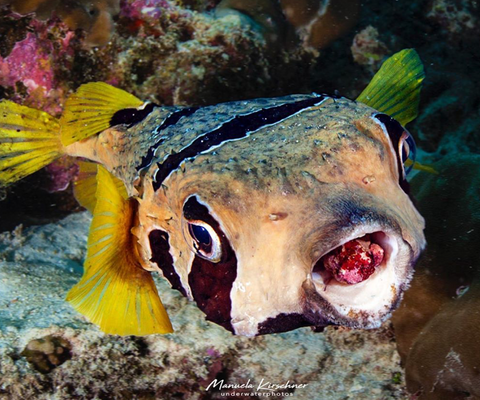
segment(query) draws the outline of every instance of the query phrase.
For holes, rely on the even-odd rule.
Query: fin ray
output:
[[[77,179],[74,183],[74,195],[80,205],[92,213],[93,213],[96,202],[97,179],[96,177],[98,164],[84,161],[78,161],[79,169],[79,174]],[[112,177],[115,183],[116,190],[120,191],[123,197],[127,199],[127,192],[124,183],[119,179],[113,176]]]
[[[404,49],[387,59],[367,87],[360,95],[357,100],[379,111],[387,114],[396,119],[403,125],[404,125],[416,118],[418,112],[418,108],[422,83],[425,76],[423,65],[417,53],[414,49]]]
[[[60,126],[57,119],[42,111],[19,105],[11,101],[3,100],[0,103],[0,186],[11,184],[37,171],[50,163],[63,154],[63,148],[59,136]]]
[[[172,329],[168,316],[161,302],[151,274],[140,266],[136,260],[130,231],[134,210],[133,202],[127,199],[126,192],[119,190],[114,179],[105,168],[98,165],[96,199],[88,243],[88,249],[84,269],[84,274],[80,282],[72,288],[68,294],[67,299],[77,310],[99,326],[101,330],[109,334],[130,335],[145,335],[155,333],[170,333]]]
[[[94,82],[85,84],[79,87],[76,93],[70,96],[66,103],[65,111],[61,119],[61,133],[62,143],[66,146],[94,135],[110,127],[110,120],[117,111],[127,108],[137,108],[145,103],[134,96],[122,90],[102,82]]]

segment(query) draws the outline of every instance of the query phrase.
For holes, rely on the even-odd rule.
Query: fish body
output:
[[[233,102],[204,107],[164,107],[124,97],[130,107],[113,107],[104,123],[94,115],[78,112],[98,93],[99,103],[109,92],[114,98],[121,95],[103,84],[89,84],[73,96],[63,119],[58,122],[62,137],[61,152],[100,164],[95,180],[79,182],[85,205],[94,213],[83,279],[70,292],[68,298],[76,308],[108,333],[144,334],[170,331],[171,327],[149,273],[158,271],[176,289],[195,302],[210,320],[237,334],[247,336],[284,331],[307,325],[322,326],[331,324],[362,328],[376,328],[395,308],[411,278],[414,263],[425,244],[423,233],[424,221],[414,207],[407,193],[405,161],[412,152],[413,140],[398,121],[362,102],[316,94]],[[400,120],[408,120],[404,107],[397,107]],[[5,165],[3,178],[16,175]]]

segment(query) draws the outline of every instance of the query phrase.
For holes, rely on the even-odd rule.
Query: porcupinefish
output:
[[[83,84],[67,101],[61,119],[5,100],[0,103],[0,184],[7,185],[31,174],[64,154],[81,159],[81,171],[74,190],[80,203],[93,212],[83,276],[67,295],[69,303],[108,334],[141,335],[172,332],[172,327],[150,273],[158,272],[205,313],[206,318],[239,335],[249,336],[290,330],[302,326],[341,325],[358,328],[377,328],[397,305],[410,280],[414,263],[424,246],[424,222],[409,198],[406,177],[414,155],[414,141],[403,125],[415,118],[424,69],[415,50],[408,48],[389,58],[356,101],[336,96],[313,94],[233,102],[203,107],[168,107],[146,102],[104,83]]]

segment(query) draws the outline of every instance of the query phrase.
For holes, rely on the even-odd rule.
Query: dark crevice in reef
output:
[[[82,210],[81,208],[73,197],[73,192],[71,184],[66,190],[50,193],[44,189],[42,182],[48,180],[45,171],[40,171],[6,188],[0,188],[3,193],[4,200],[0,202],[0,231],[10,231],[20,224],[26,227],[32,225],[39,225],[54,222],[59,220],[74,212]]]

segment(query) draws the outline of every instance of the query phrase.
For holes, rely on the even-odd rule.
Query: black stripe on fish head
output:
[[[177,124],[182,117],[187,117],[191,115],[200,108],[198,107],[187,107],[171,113],[166,117],[163,121],[155,130],[156,137],[157,136],[166,129]],[[148,168],[151,164],[155,154],[155,150],[163,143],[165,139],[161,136],[149,149],[146,155],[142,159],[141,163],[136,167],[137,172],[138,171],[145,168]]]
[[[188,278],[188,282],[194,299],[199,307],[206,315],[207,319],[220,325],[233,333],[233,328],[231,324],[231,312],[232,304],[230,294],[232,287],[237,275],[237,259],[234,251],[219,224],[212,216],[206,206],[200,203],[196,197],[192,195],[185,203],[183,209],[184,217],[188,227],[184,231],[184,235],[194,235],[186,240],[197,240],[195,247],[196,252]],[[200,246],[209,244],[207,234],[216,234],[221,251],[219,259],[209,260],[201,250]],[[210,233],[197,229],[197,233],[192,226],[208,228]],[[198,238],[195,234],[203,236]]]
[[[158,168],[153,177],[153,187],[155,191],[160,188],[164,180],[168,177],[170,173],[178,168],[183,161],[193,158],[202,153],[217,147],[227,142],[244,138],[262,128],[276,124],[305,110],[314,106],[317,106],[326,100],[327,96],[316,95],[316,97],[262,109],[248,114],[236,116],[215,129],[200,136],[189,145],[177,153],[169,155],[163,163],[158,163]]]
[[[169,235],[164,231],[156,229],[150,232],[149,235],[149,239],[152,255],[150,261],[156,263],[162,271],[165,278],[169,281],[173,288],[178,290],[185,296],[187,296],[186,292],[181,282],[180,277],[175,270],[173,258],[170,252]]]
[[[153,110],[153,109],[158,106],[153,103],[145,103],[142,107],[138,108],[128,108],[117,111],[112,117],[110,121],[110,126],[112,127],[118,125],[127,125],[128,129],[145,119]]]

